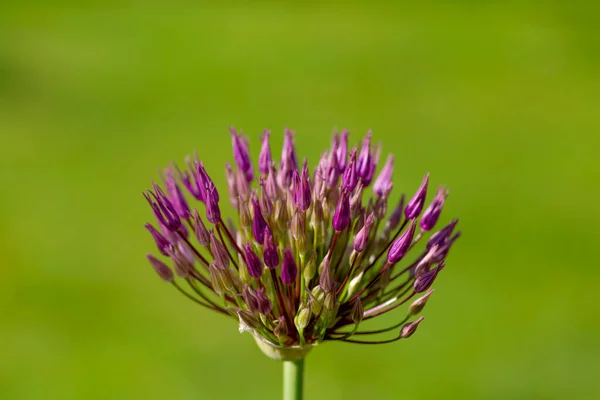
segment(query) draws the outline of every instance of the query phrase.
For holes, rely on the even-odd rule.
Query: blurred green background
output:
[[[412,339],[387,346],[322,345],[307,358],[307,399],[600,399],[600,308],[597,294],[600,274],[596,253],[599,245],[600,147],[600,7],[568,3],[400,3],[229,3],[217,6],[128,3],[100,7],[20,3],[2,6],[0,17],[0,253],[0,399],[278,399],[281,393],[280,364],[264,358],[247,334],[240,335],[234,322],[196,307],[158,279],[143,257],[155,247],[142,225],[153,218],[140,192],[158,177],[158,169],[196,149],[224,192],[223,163],[232,160],[227,126],[235,125],[251,136],[256,160],[258,135],[264,127],[272,130],[277,155],[284,126],[296,129],[298,152],[315,164],[334,127],[349,127],[355,142],[368,129],[396,156],[395,193],[415,191],[424,172],[431,171],[433,185],[445,183],[452,189],[443,220],[459,215],[464,235],[454,249],[425,313],[426,321]]]

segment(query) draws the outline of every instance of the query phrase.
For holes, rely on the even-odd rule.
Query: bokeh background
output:
[[[281,395],[280,364],[261,355],[248,335],[240,335],[234,322],[198,308],[159,280],[143,257],[155,248],[142,224],[153,218],[141,194],[161,168],[196,149],[219,185],[224,185],[223,163],[232,159],[227,126],[235,125],[251,136],[255,152],[262,128],[273,129],[273,146],[278,149],[285,125],[297,130],[297,150],[315,164],[334,127],[349,127],[355,142],[371,127],[388,152],[396,153],[395,193],[415,191],[424,172],[431,171],[433,185],[448,183],[452,192],[442,219],[460,216],[464,235],[452,252],[417,336],[390,346],[322,345],[308,357],[306,391],[309,399],[600,399],[599,238],[600,150],[600,7],[566,2],[426,4],[351,2],[224,3],[220,5],[179,5],[157,1],[102,5],[17,3],[1,6],[0,19],[0,308],[0,399],[276,399]]]

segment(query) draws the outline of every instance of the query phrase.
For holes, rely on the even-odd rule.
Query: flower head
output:
[[[381,154],[381,146],[372,147],[370,130],[359,146],[349,148],[349,131],[334,135],[330,149],[324,152],[311,175],[307,161],[298,166],[293,132],[286,128],[280,162],[273,159],[269,143],[269,131],[263,132],[257,170],[260,176],[255,176],[248,139],[232,128],[233,162],[226,167],[226,178],[230,201],[238,215],[238,227],[222,222],[219,192],[203,164],[195,157],[186,159],[187,169],[182,172],[175,166],[165,171],[164,191],[157,183],[144,194],[157,222],[145,224],[161,255],[169,259],[172,266],[152,255],[146,256],[158,275],[203,306],[235,319],[242,330],[251,332],[263,350],[267,347],[279,349],[279,356],[285,358],[285,349],[304,351],[323,341],[336,340],[351,343],[385,343],[410,337],[423,318],[408,322],[421,312],[432,293],[431,287],[444,267],[449,250],[461,233],[455,231],[457,220],[430,235],[421,254],[412,250],[436,225],[447,195],[446,189],[442,187],[424,212],[429,173],[405,207],[403,194],[386,217],[392,185],[393,155],[388,157],[373,185],[374,198],[367,199]],[[363,327],[372,318],[392,311],[410,303],[400,322],[388,329],[369,331]],[[363,340],[369,335],[384,334],[395,330],[398,336],[385,340]],[[199,210],[186,198],[184,191],[199,202]]]

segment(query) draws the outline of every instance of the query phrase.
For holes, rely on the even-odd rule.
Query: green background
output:
[[[442,220],[459,215],[464,234],[450,256],[415,337],[387,346],[322,345],[307,358],[307,399],[600,399],[600,308],[598,304],[600,197],[600,47],[599,8],[565,1],[561,3],[480,3],[401,5],[358,3],[232,3],[215,7],[136,2],[99,7],[18,3],[2,6],[0,14],[0,327],[0,399],[278,399],[281,393],[280,364],[263,357],[247,334],[239,335],[235,322],[200,309],[158,279],[143,257],[155,247],[142,225],[153,217],[141,194],[161,168],[196,149],[224,194],[223,163],[232,159],[227,127],[234,124],[251,137],[256,161],[259,134],[263,128],[272,128],[274,153],[278,155],[284,126],[296,129],[298,154],[315,164],[334,127],[349,127],[354,143],[368,129],[396,156],[395,193],[415,191],[424,172],[431,171],[432,185],[445,183],[452,189]]]

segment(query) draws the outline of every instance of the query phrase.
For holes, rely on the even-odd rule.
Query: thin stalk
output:
[[[299,360],[289,361],[283,361],[283,400],[303,400],[303,386],[304,364],[304,358]]]

